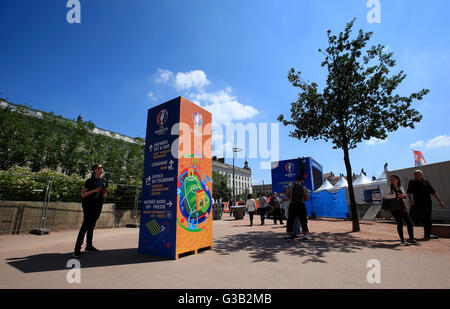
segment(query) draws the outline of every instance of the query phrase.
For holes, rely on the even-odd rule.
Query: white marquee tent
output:
[[[346,179],[341,175],[339,180],[334,186],[334,188],[339,188],[348,187],[348,183]]]
[[[320,187],[315,191],[317,192],[325,190],[329,190],[334,188],[332,184],[326,179],[324,183],[323,183],[321,187]]]
[[[358,186],[371,184],[373,181],[369,178],[363,173],[361,171],[361,173],[353,183],[353,186]]]

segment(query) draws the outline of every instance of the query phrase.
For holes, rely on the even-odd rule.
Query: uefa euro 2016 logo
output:
[[[294,164],[291,162],[290,162],[286,164],[285,167],[286,171],[289,173],[291,173],[294,169]]]
[[[202,125],[202,115],[196,112],[193,115],[192,119],[195,127],[200,128]]]
[[[288,162],[287,164],[286,162],[285,169],[287,173],[286,176],[289,177],[293,177],[295,176],[294,169],[294,164],[292,162]]]
[[[164,109],[160,111],[157,116],[157,122],[159,126],[163,125],[167,122],[168,118],[168,113],[166,109]]]

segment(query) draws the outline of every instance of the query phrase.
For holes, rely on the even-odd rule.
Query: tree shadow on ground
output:
[[[345,233],[331,233],[327,232],[310,234],[310,241],[304,242],[301,237],[295,240],[286,240],[287,234],[281,233],[274,231],[256,231],[226,236],[214,241],[214,250],[219,254],[224,255],[228,255],[238,251],[247,251],[254,262],[279,262],[278,255],[285,254],[304,258],[303,263],[326,263],[325,255],[328,253],[355,253],[366,248],[399,250],[399,241],[393,240],[371,240],[361,239],[351,235],[351,232]]]
[[[129,249],[105,250],[95,253],[87,253],[78,259],[80,262],[82,268],[101,267],[133,264],[154,262],[167,261],[166,259],[140,254],[138,252],[138,248],[131,248]],[[23,257],[6,259],[7,263],[24,273],[30,273],[51,271],[66,270],[71,268],[67,266],[68,261],[74,258],[71,253],[44,253]]]

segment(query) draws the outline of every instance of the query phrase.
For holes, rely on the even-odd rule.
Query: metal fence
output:
[[[86,180],[77,180],[52,176],[18,175],[0,173],[0,234],[13,234],[26,233],[45,234],[51,231],[77,229],[81,226],[83,219],[83,213],[81,203],[81,192]],[[111,228],[129,226],[138,227],[142,192],[142,186],[136,185],[115,184],[110,182],[108,188],[108,192],[105,198],[101,215],[95,227],[102,228]]]

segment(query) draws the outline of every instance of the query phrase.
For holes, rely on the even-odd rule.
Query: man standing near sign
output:
[[[414,210],[422,223],[424,227],[424,234],[425,240],[429,240],[432,238],[437,238],[437,236],[431,235],[432,224],[432,220],[431,216],[432,212],[432,205],[431,194],[437,199],[440,204],[441,208],[446,207],[438,194],[427,180],[424,179],[422,170],[415,170],[414,175],[415,179],[410,181],[408,187],[407,194],[408,192],[408,199],[412,210]]]
[[[96,252],[100,251],[94,247],[92,243],[93,237],[93,232],[96,222],[101,214],[104,197],[106,196],[107,182],[103,177],[104,171],[101,164],[96,164],[92,166],[92,177],[86,180],[81,196],[82,198],[82,205],[84,217],[83,222],[78,235],[73,255],[75,257],[81,257],[81,248],[86,234],[87,232],[86,241],[86,251]]]
[[[306,207],[304,202],[309,200],[309,194],[307,188],[303,184],[303,180],[301,176],[297,176],[296,181],[289,186],[286,191],[286,195],[290,200],[289,211],[287,223],[287,233],[292,235],[291,239],[299,237],[293,234],[293,227],[296,216],[299,218],[302,232],[304,236],[304,241],[308,241],[308,236],[307,236],[309,232],[307,224],[307,214]]]

